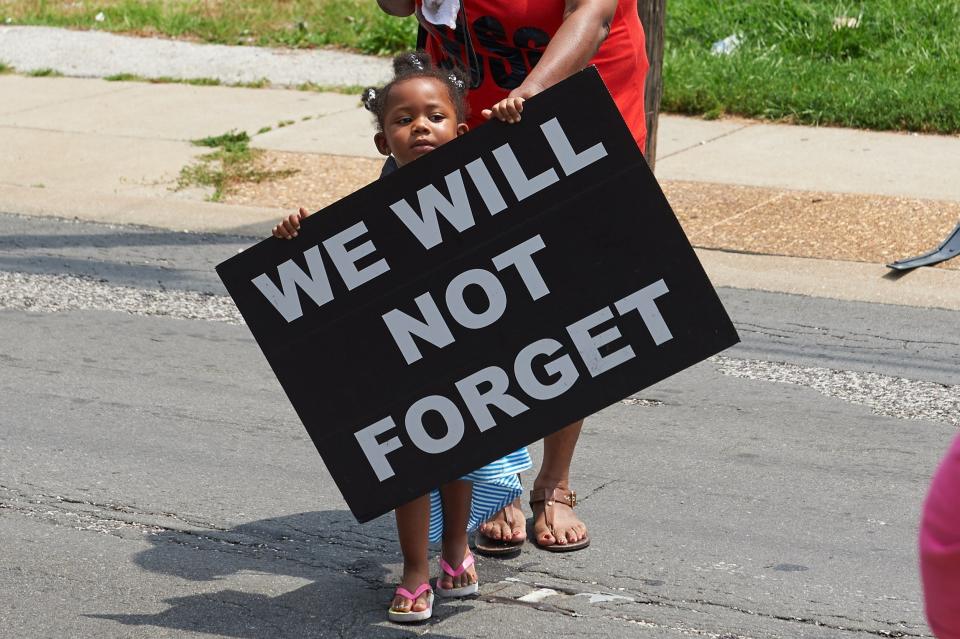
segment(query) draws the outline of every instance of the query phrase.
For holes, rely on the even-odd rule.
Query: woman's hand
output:
[[[520,121],[523,108],[524,97],[512,96],[499,101],[490,108],[481,110],[481,114],[484,118],[489,119],[495,118],[501,121],[509,123],[515,123]]]
[[[301,225],[301,221],[311,214],[304,208],[300,207],[298,213],[290,215],[282,219],[280,223],[272,231],[273,236],[282,239],[292,239],[297,237],[299,229]]]

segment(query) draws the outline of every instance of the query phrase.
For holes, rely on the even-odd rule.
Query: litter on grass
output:
[[[859,27],[862,16],[862,15],[856,17],[840,16],[834,17],[832,30],[837,31],[844,29],[855,29]]]
[[[735,52],[742,42],[742,36],[739,34],[733,34],[723,39],[715,42],[714,42],[711,48],[711,53],[714,55],[729,55]]]

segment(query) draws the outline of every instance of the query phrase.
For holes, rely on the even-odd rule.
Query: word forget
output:
[[[557,398],[574,386],[581,375],[568,353],[556,354],[565,345],[557,339],[541,338],[519,350],[513,361],[513,378],[528,401],[547,401]],[[414,402],[404,414],[403,423],[408,438],[418,449],[429,454],[439,454],[448,451],[461,441],[465,432],[465,420],[458,406],[450,399],[442,395],[429,395]],[[499,366],[488,366],[454,383],[455,390],[465,405],[477,429],[483,432],[497,425],[490,408],[495,407],[513,419],[531,407],[518,397],[519,393],[507,394],[512,381],[506,370]],[[595,329],[615,318],[613,310],[607,306],[565,327],[568,339],[591,377],[596,377],[636,357],[636,353],[629,344],[605,354],[600,350],[623,336],[616,324],[595,334]],[[619,318],[636,310],[656,346],[674,338],[654,300],[668,292],[665,282],[662,278],[616,301],[612,306]],[[377,438],[398,428],[394,418],[388,416],[356,432],[355,436],[377,478],[382,482],[396,475],[386,455],[403,447],[400,437],[394,436],[382,442]],[[444,423],[446,433],[437,439],[428,433],[424,423],[425,416],[431,412],[437,413]],[[549,383],[542,383],[534,371],[534,359],[552,356],[540,369],[553,380]]]

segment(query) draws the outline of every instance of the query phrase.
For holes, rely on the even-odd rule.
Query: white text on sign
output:
[[[368,236],[367,225],[360,221],[303,252],[306,271],[291,258],[277,266],[278,285],[266,272],[254,277],[251,282],[288,324],[304,315],[300,295],[301,289],[318,307],[333,301],[334,294],[321,249],[321,245],[348,292],[388,272],[390,267],[384,258],[377,259],[363,268],[358,268],[357,263],[376,255],[376,244]],[[449,199],[432,183],[418,190],[416,196],[419,212],[404,198],[390,205],[391,210],[424,248],[429,249],[442,243],[443,238],[438,215],[442,217],[460,233],[476,225],[474,212],[468,198],[463,174],[465,170],[491,216],[506,210],[508,205],[482,158],[477,158],[445,176],[444,180]],[[576,152],[556,117],[539,126],[563,176],[568,176],[606,157],[607,152],[601,141],[581,151]],[[550,168],[533,177],[528,176],[509,144],[504,144],[492,151],[495,163],[506,180],[516,200],[521,201],[556,183],[561,179],[555,168]],[[347,244],[361,242],[348,250]]]
[[[483,432],[497,425],[490,408],[495,407],[510,417],[516,417],[530,408],[529,402],[553,400],[573,387],[581,376],[569,353],[556,354],[565,346],[559,339],[541,338],[520,349],[513,362],[513,379],[523,393],[507,394],[511,381],[509,373],[499,366],[488,366],[456,382],[454,386],[476,428]],[[602,348],[621,338],[622,334],[616,324],[596,333],[597,327],[636,311],[656,346],[674,338],[656,304],[656,299],[669,292],[664,280],[660,279],[601,309],[567,326],[567,338],[591,377],[596,377],[636,357],[636,353],[629,344],[611,352],[601,352]],[[443,453],[457,445],[465,434],[466,420],[455,403],[444,395],[429,395],[414,402],[406,411],[402,421],[408,438],[421,451],[431,454]],[[396,434],[383,442],[378,438],[398,428],[394,416],[388,416],[356,432],[355,436],[377,478],[382,482],[395,475],[386,455],[404,446]],[[445,434],[437,439],[428,433],[424,423],[426,414],[437,413],[445,425]],[[552,381],[544,384],[535,372],[535,361],[545,357],[551,358],[540,369]]]

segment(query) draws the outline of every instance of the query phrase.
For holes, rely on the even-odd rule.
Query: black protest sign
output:
[[[363,522],[563,427],[736,343],[738,336],[596,70],[591,67],[526,102],[520,124],[492,122],[449,143],[306,219],[296,240],[268,239],[218,266],[219,273],[356,517]]]

